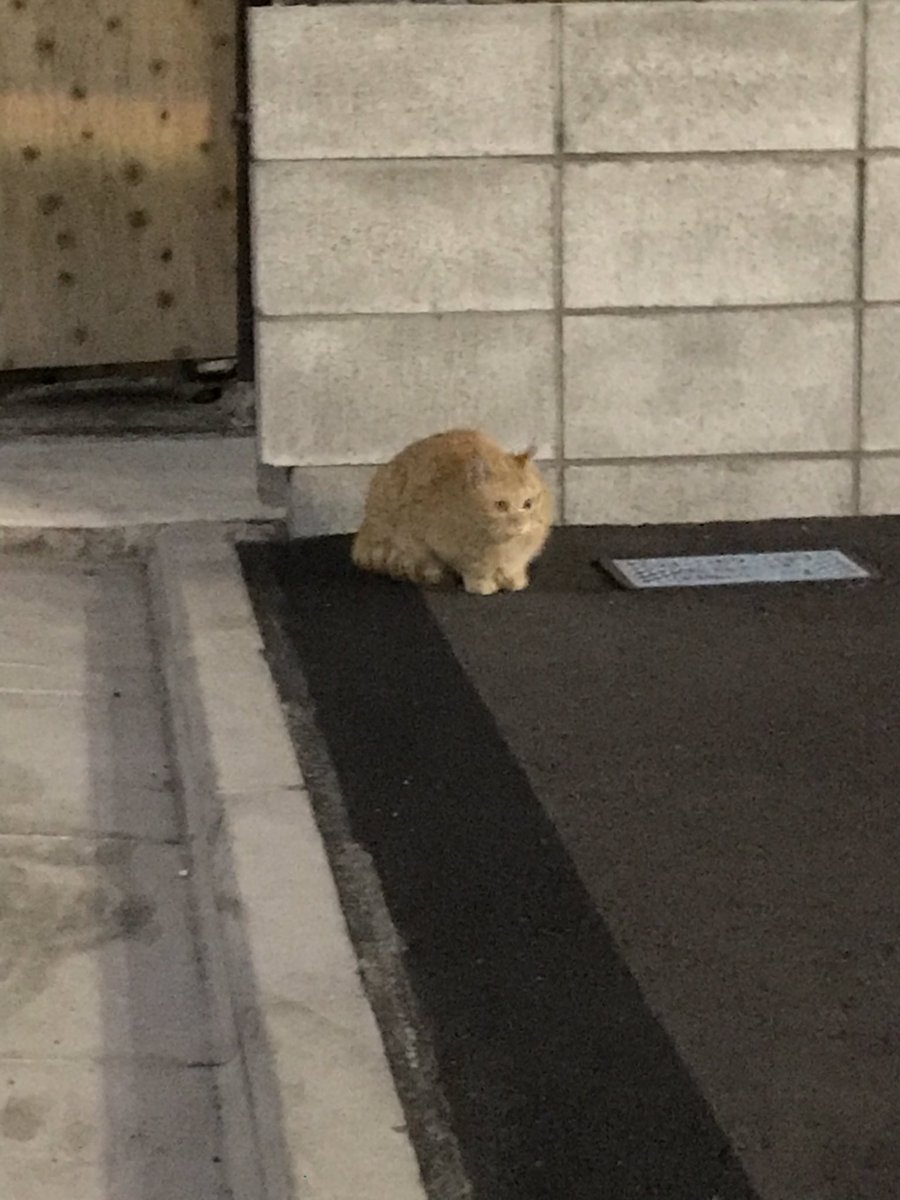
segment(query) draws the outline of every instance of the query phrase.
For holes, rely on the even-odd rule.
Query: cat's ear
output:
[[[486,482],[490,475],[490,471],[487,463],[481,455],[477,454],[470,459],[468,466],[468,474],[469,482],[474,486],[479,486]]]
[[[515,462],[520,466],[524,466],[533,459],[536,453],[536,444],[530,443],[528,447],[522,452],[512,456]]]

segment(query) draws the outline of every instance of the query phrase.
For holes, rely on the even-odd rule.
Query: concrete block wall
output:
[[[291,469],[292,523],[297,534],[353,529],[373,467],[414,438],[447,426],[479,424],[513,448],[535,440],[559,491],[564,521],[630,523],[900,511],[900,0],[583,0],[566,4],[347,4],[253,8],[250,24],[255,272],[262,460]]]

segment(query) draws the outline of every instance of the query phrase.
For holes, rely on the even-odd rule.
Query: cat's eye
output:
[[[529,498],[524,501],[523,506],[522,504],[523,509],[530,509],[533,505],[533,500]]]
[[[505,500],[498,500],[495,502],[495,506],[499,511],[504,511],[508,510],[509,506],[508,502]]]

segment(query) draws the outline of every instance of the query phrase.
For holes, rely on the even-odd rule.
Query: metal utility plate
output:
[[[773,583],[820,582],[867,579],[876,576],[874,572],[838,549],[638,558],[601,560],[595,564],[610,574],[624,587],[638,589],[721,586]]]

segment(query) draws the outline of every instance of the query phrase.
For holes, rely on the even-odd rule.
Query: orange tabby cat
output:
[[[466,591],[486,595],[502,590],[520,590],[528,586],[528,566],[545,545],[553,518],[553,498],[532,459],[532,451],[510,455],[479,430],[451,430],[413,443],[376,471],[367,497],[364,521],[353,542],[352,559],[361,568],[421,583],[439,583],[447,569],[460,576]]]

